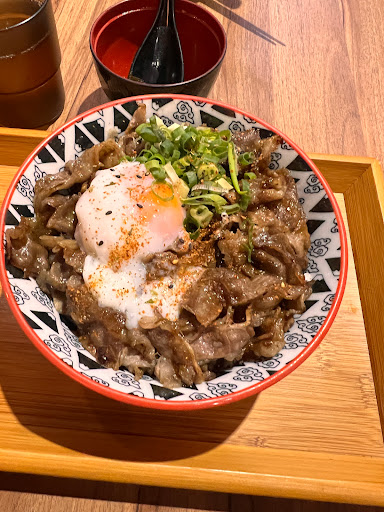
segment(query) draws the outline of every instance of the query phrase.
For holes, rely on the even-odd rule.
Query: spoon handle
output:
[[[155,21],[155,25],[162,26],[175,26],[174,7],[174,0],[160,0],[160,2],[157,16]]]

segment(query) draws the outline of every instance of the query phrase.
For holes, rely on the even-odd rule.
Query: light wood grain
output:
[[[141,489],[138,498],[139,503],[123,502],[119,501],[111,492],[107,493],[103,492],[100,498],[76,499],[61,496],[14,492],[0,492],[0,503],[5,505],[4,511],[21,512],[29,511],[38,512],[69,512],[130,512],[173,512],[181,510],[188,512],[203,512],[208,510],[214,512],[239,512],[252,512],[259,510],[266,512],[346,512],[379,512],[383,509],[378,507],[356,506],[306,501],[276,499],[265,497],[254,497],[243,495],[225,495],[210,493],[195,493],[191,491],[164,489],[156,489],[148,487]]]
[[[43,140],[42,137],[48,136],[48,132],[45,132],[37,130],[26,130],[0,127],[0,138],[1,142],[0,155],[0,165],[19,166],[32,150]]]
[[[374,156],[384,161],[383,141],[379,126],[383,123],[384,111],[382,107],[383,43],[381,36],[383,9],[382,0],[342,0],[338,1],[294,0],[287,2],[272,0],[268,2],[237,0],[193,0],[212,11],[222,23],[228,35],[228,49],[221,72],[209,96],[239,107],[255,114],[278,127],[305,149],[326,153]],[[114,0],[96,0],[84,8],[84,2],[58,1],[56,13],[60,41],[63,52],[62,70],[67,91],[65,110],[55,123],[55,127],[82,111],[107,101],[107,97],[101,90],[88,47],[88,36],[91,20],[107,6],[114,4]],[[279,40],[282,44],[266,41],[262,31]],[[78,19],[77,30],[73,32],[71,20]]]
[[[9,319],[4,298],[0,302],[0,327],[4,356],[0,366],[0,377],[3,393],[0,397],[0,422],[7,427],[0,431],[0,469],[61,476],[198,488],[208,490],[221,490],[375,504],[384,504],[384,499],[378,491],[383,484],[380,475],[384,467],[384,450],[354,266],[353,256],[350,250],[348,285],[340,313],[325,340],[310,358],[290,376],[258,396],[214,411],[169,414],[136,409],[101,397],[69,380],[44,359],[25,338],[15,321]],[[362,158],[332,159],[324,155],[316,155],[315,161],[328,179],[347,193],[357,180],[361,180],[374,161]],[[3,166],[0,170],[0,184],[5,188],[17,168]],[[345,218],[344,195],[338,191],[337,198]],[[14,145],[14,157],[24,158],[19,145]],[[351,184],[341,176],[354,178]],[[151,471],[146,468],[150,461]]]
[[[291,500],[241,495],[232,495],[210,492],[202,492],[178,489],[163,489],[146,486],[141,488],[131,485],[113,484],[106,482],[98,482],[41,477],[32,475],[19,475],[3,474],[1,479],[5,491],[0,492],[0,504],[10,505],[9,510],[16,512],[34,511],[45,512],[68,510],[79,512],[91,510],[101,510],[105,512],[115,511],[117,506],[119,511],[128,512],[135,510],[139,512],[173,512],[181,510],[187,512],[213,511],[222,512],[252,512],[258,510],[266,512],[381,512],[382,508],[354,505],[347,505],[298,500]],[[5,512],[9,511],[4,507]]]
[[[210,94],[211,98],[219,99],[254,113],[282,130],[306,150],[329,153],[373,156],[384,162],[384,137],[382,127],[384,119],[384,41],[382,35],[384,20],[384,3],[380,0],[323,0],[282,0],[201,0],[198,4],[205,5],[222,21],[228,35],[228,52],[218,79]],[[353,439],[342,440],[342,434],[336,425],[346,407],[344,403],[354,394],[355,407],[348,411],[349,416],[356,415],[351,431],[356,432],[360,418],[362,436],[370,423],[368,436],[363,442],[369,453],[381,451],[377,413],[372,424],[373,385],[371,374],[365,370],[368,363],[367,350],[351,346],[357,357],[362,357],[362,381],[344,372],[339,378],[335,367],[324,373],[324,365],[330,362],[337,366],[340,353],[337,342],[346,335],[342,327],[335,324],[330,334],[332,360],[328,354],[328,337],[314,355],[292,375],[276,386],[288,401],[285,410],[288,417],[276,418],[276,398],[270,389],[270,396],[249,406],[266,412],[253,432],[243,442],[278,446],[292,442],[284,439],[286,432],[300,431],[303,441],[317,438],[316,447],[330,440],[330,450],[340,453],[352,449]],[[367,508],[239,496],[200,494],[195,500],[190,491],[175,491],[147,488],[130,495],[120,493],[117,485],[110,484],[109,491],[104,494],[97,492],[108,484],[64,481],[50,488],[44,487],[45,478],[34,482],[35,488],[46,494],[60,494],[58,488],[68,486],[67,497],[37,496],[25,482],[31,477],[23,477],[13,492],[0,494],[0,510],[9,511],[116,510],[115,495],[122,497],[117,510],[131,511],[136,507],[141,512],[187,510],[259,510],[360,512]],[[54,126],[58,126],[71,117],[107,100],[99,85],[88,48],[89,27],[97,14],[118,0],[53,0],[63,57],[62,68],[66,91],[65,110]],[[54,369],[35,351],[36,361],[47,373],[52,372],[45,387],[38,390],[42,403],[39,408],[21,388],[11,382],[7,400],[19,401],[20,429],[29,432],[31,445],[47,433],[31,431],[39,414],[43,417],[54,402],[56,393],[62,393],[65,403],[71,404],[71,394],[78,393],[74,424],[80,423],[83,412],[94,405],[93,416],[85,415],[85,421],[93,421],[101,430],[106,426],[96,410],[105,404],[94,400],[95,394],[87,395]],[[334,163],[327,161],[335,191],[344,192],[363,174],[363,161],[356,167],[352,162]],[[233,429],[227,440],[232,446],[241,445],[242,427],[249,419],[236,427],[237,411],[225,413]],[[357,329],[362,329],[361,313],[356,303],[350,300],[347,319],[352,320]],[[312,388],[317,396],[326,391],[320,416],[308,406]],[[289,394],[290,379],[295,389],[309,387],[306,400],[297,405]],[[345,383],[331,408],[327,409],[326,399],[340,377]],[[296,422],[293,407],[299,407],[309,427],[301,432],[301,422]],[[210,420],[215,425],[214,442],[223,435],[220,415],[218,421]],[[0,168],[0,187],[4,187],[9,178],[4,168]],[[34,357],[32,348],[25,342],[14,342],[22,350],[29,346],[26,357]],[[281,41],[284,45],[267,41],[262,30]],[[196,424],[186,420],[188,438]],[[111,422],[119,420],[120,410],[114,409]],[[284,434],[273,434],[276,420]],[[20,340],[20,332],[11,329],[10,335]],[[315,370],[315,382],[309,381],[307,375]],[[31,371],[26,362],[18,373]],[[348,282],[347,295],[351,286],[356,288],[356,281]],[[87,499],[72,499],[68,496],[82,496],[82,491]],[[69,414],[56,421],[68,422]],[[3,303],[2,315],[10,315]],[[368,403],[366,420],[364,401]],[[337,174],[339,168],[349,173]],[[325,439],[320,439],[325,426]],[[346,379],[355,379],[347,386]],[[375,328],[373,323],[370,327],[372,335]],[[350,195],[347,203],[356,199]],[[6,479],[0,475],[0,485]],[[29,493],[19,493],[24,487]],[[355,361],[352,356],[351,374]],[[16,475],[8,475],[13,482]],[[15,164],[13,160],[1,163]]]
[[[347,191],[345,195],[345,200],[348,206],[348,213],[354,240],[354,251],[357,272],[361,286],[361,295],[364,306],[363,311],[367,319],[374,318],[375,322],[366,320],[366,324],[373,371],[375,376],[375,384],[382,424],[384,424],[384,349],[380,333],[384,326],[384,318],[382,314],[384,306],[384,295],[381,288],[382,284],[382,271],[384,264],[384,226],[383,222],[384,206],[384,183],[383,176],[380,166],[374,162],[372,170],[363,174],[359,181],[354,183]],[[373,258],[377,266],[369,264]]]

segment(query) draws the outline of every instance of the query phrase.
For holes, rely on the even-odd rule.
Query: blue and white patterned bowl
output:
[[[191,96],[157,95],[118,100],[93,109],[71,121],[48,137],[27,159],[13,181],[3,204],[0,228],[3,238],[5,229],[18,224],[21,215],[33,216],[34,183],[43,176],[61,171],[66,161],[77,158],[84,150],[104,140],[111,129],[125,130],[137,106],[136,100],[145,102],[148,115],[156,114],[167,124],[187,122],[197,126],[204,123],[213,128],[229,129],[233,132],[257,127],[264,138],[276,133],[283,137],[284,142],[272,156],[271,168],[287,167],[295,178],[300,200],[307,215],[312,244],[309,251],[308,275],[315,280],[312,296],[306,301],[307,309],[295,322],[285,336],[286,345],[274,358],[262,362],[245,363],[224,371],[213,380],[199,385],[170,390],[164,387],[155,379],[145,376],[137,382],[131,373],[104,368],[83,348],[62,317],[55,309],[50,298],[40,290],[34,279],[24,279],[21,271],[5,263],[3,247],[0,264],[0,277],[6,297],[17,320],[29,338],[45,356],[65,373],[89,388],[117,400],[146,407],[169,409],[189,409],[206,408],[241,399],[264,389],[281,379],[302,363],[317,346],[328,330],[338,310],[345,286],[347,267],[347,250],[345,230],[336,201],[328,185],[316,167],[298,147],[277,130],[247,113],[215,101]]]

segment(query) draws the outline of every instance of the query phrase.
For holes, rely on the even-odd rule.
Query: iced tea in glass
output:
[[[64,103],[64,92],[60,68],[61,56],[51,0],[0,0],[0,125],[9,127],[32,128],[47,126],[58,118],[63,109]]]

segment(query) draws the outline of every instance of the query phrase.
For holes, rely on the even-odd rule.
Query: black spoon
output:
[[[136,54],[131,67],[129,75],[130,79],[137,80],[152,84],[165,84],[182,82],[184,79],[184,65],[182,51],[175,21],[174,0],[160,0],[158,11],[154,24]]]

